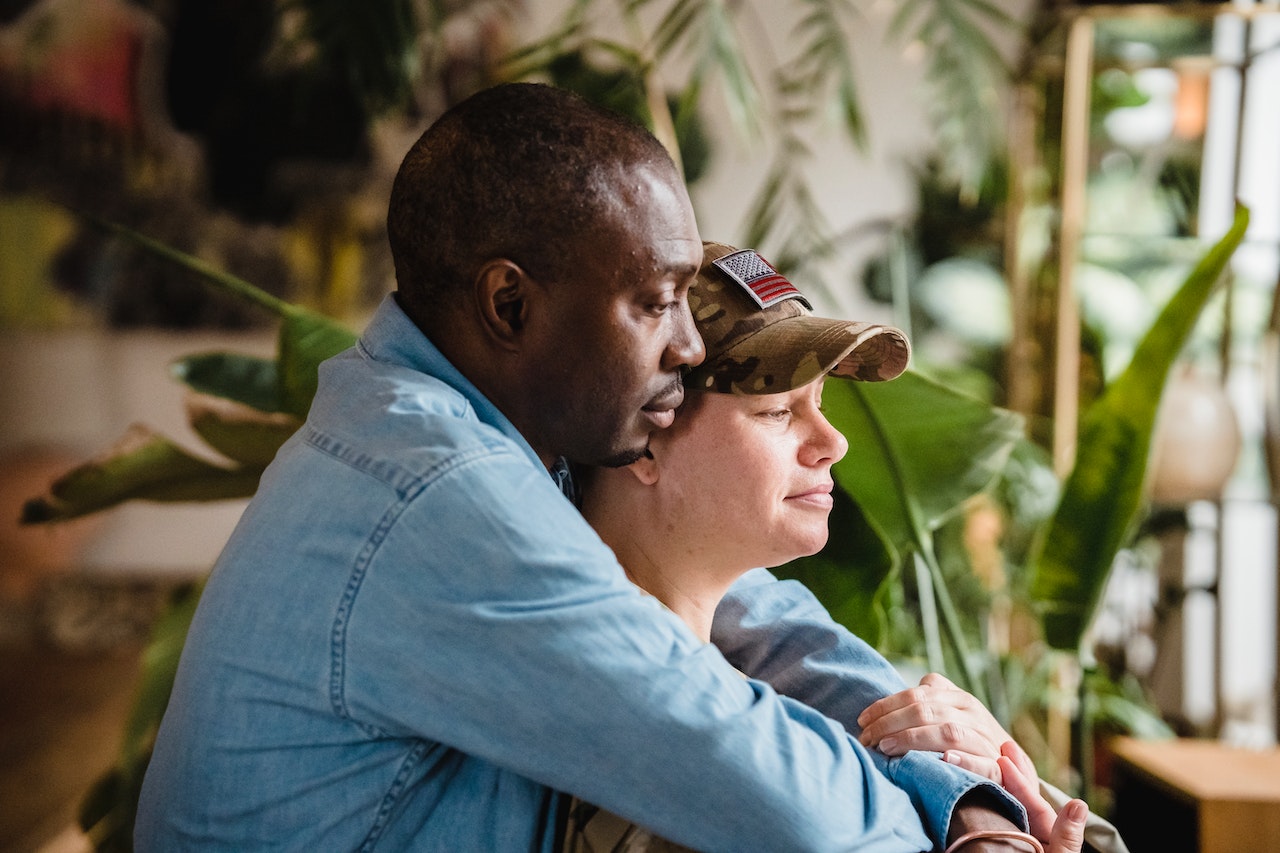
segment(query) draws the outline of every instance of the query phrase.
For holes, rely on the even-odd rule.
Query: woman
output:
[[[652,435],[648,456],[625,468],[596,470],[583,480],[583,513],[617,555],[631,580],[667,606],[707,643],[716,606],[734,580],[755,566],[774,566],[820,550],[826,541],[833,486],[830,467],[848,451],[847,441],[820,413],[822,386],[827,375],[859,379],[891,379],[905,369],[910,350],[902,333],[887,327],[814,318],[797,290],[754,253],[706,243],[703,265],[688,300],[707,347],[707,360],[686,378],[687,395],[673,426]],[[1084,803],[1075,801],[1062,817],[1038,795],[1034,767],[1013,749],[1001,765],[1004,786],[1028,807],[1037,835],[1055,853],[1079,852]],[[565,850],[681,850],[587,804],[574,803]],[[906,701],[875,717],[881,739],[897,732]],[[915,748],[931,748],[930,731],[914,726]]]

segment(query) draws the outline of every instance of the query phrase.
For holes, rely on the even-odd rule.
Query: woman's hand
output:
[[[918,686],[881,699],[869,706],[857,720],[862,729],[859,739],[863,745],[896,757],[914,749],[941,752],[945,760],[1002,784],[1027,810],[1031,833],[1047,844],[1049,853],[1077,853],[1082,849],[1084,825],[1089,811],[1084,801],[1073,800],[1059,813],[1043,798],[1033,762],[980,702],[938,673],[925,675]]]
[[[1002,778],[998,761],[1001,756],[1000,746],[1012,738],[981,703],[940,674],[930,673],[922,678],[919,685],[881,699],[869,706],[856,721],[863,728],[858,740],[867,748],[877,748],[886,755],[899,756],[913,749],[941,752],[945,760],[1000,783]]]
[[[1083,807],[1079,822],[1079,838],[1083,841],[1083,829],[1088,810],[1083,801],[1073,800],[1058,814],[1041,794],[1038,775],[1030,758],[1015,741],[1009,740],[1000,746],[1001,756],[998,760],[1003,785],[1008,792],[1021,802],[1026,809],[1031,833],[1043,841],[1052,842],[1059,823],[1071,823],[1069,816],[1075,803],[1079,803]]]

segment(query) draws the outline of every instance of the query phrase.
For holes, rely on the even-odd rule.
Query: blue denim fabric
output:
[[[172,697],[144,783],[136,828],[137,849],[510,851],[553,850],[558,791],[569,791],[696,849],[913,851],[931,847],[911,800],[842,726],[759,680],[743,679],[713,646],[701,644],[675,616],[635,589],[511,424],[458,373],[388,298],[357,346],[321,366],[320,389],[307,422],[279,453],[213,570],[187,640]]]
[[[892,665],[869,645],[833,620],[808,589],[796,581],[778,581],[768,570],[756,569],[741,577],[718,606],[710,638],[730,662],[743,671],[772,685],[781,695],[795,697],[841,723],[855,736],[862,730],[855,720],[875,700],[903,689],[907,686]],[[961,796],[976,788],[987,789],[1004,807],[1004,814],[1026,831],[1026,812],[1018,801],[990,780],[942,761],[939,753],[914,751],[889,760],[874,750],[871,755],[894,782],[907,791],[934,839],[945,839],[953,808]]]

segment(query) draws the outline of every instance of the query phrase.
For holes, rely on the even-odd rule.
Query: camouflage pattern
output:
[[[706,360],[685,377],[686,388],[750,395],[778,393],[800,387],[825,374],[862,381],[892,380],[906,369],[910,356],[910,345],[903,331],[885,325],[814,317],[803,298],[789,298],[761,309],[745,287],[713,263],[738,250],[725,244],[709,242],[704,243],[704,263],[689,294],[690,308],[707,350]]]
[[[574,797],[570,804],[568,820],[561,846],[560,853],[697,853],[690,848],[664,839],[616,814],[601,809]]]

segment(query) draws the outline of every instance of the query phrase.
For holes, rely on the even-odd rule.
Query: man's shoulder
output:
[[[528,464],[519,445],[502,431],[482,419],[465,396],[441,380],[401,365],[338,364],[317,398],[300,435],[303,443],[371,471],[401,469],[416,477],[470,460],[513,458],[517,464]]]

